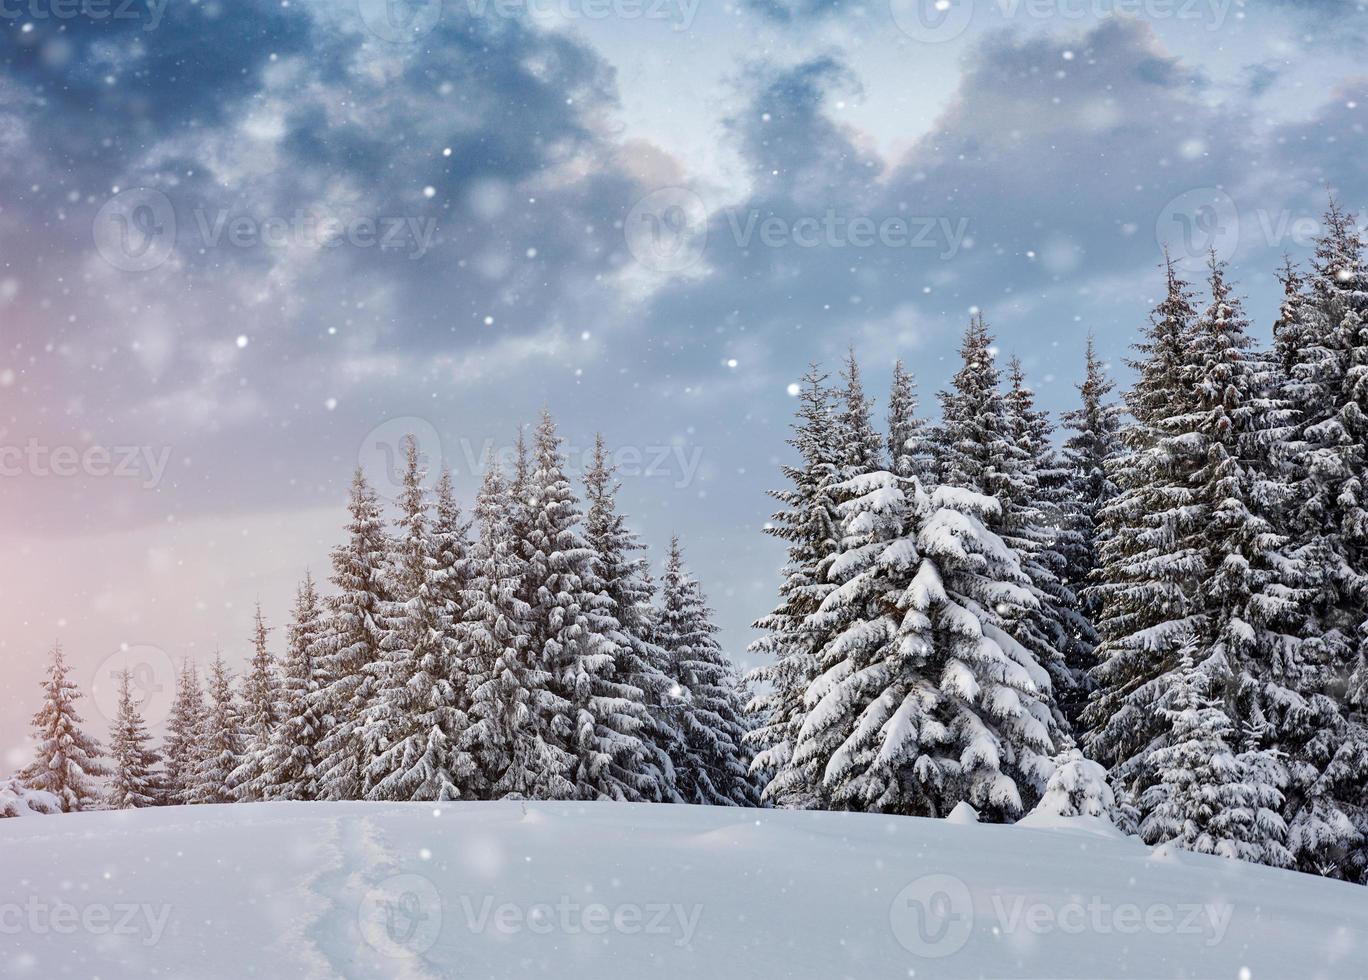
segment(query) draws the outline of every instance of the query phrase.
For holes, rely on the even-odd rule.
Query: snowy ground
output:
[[[1163,854],[1089,828],[1037,829],[868,816],[654,806],[497,803],[448,805],[258,804],[0,820],[0,976],[134,978],[465,977],[643,978],[722,980],[932,978],[1356,978],[1368,975],[1368,901],[1362,888],[1187,854]]]

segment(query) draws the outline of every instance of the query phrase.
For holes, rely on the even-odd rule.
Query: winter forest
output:
[[[359,470],[352,485],[345,539],[333,552],[329,588],[303,578],[290,622],[277,637],[258,612],[249,667],[235,678],[222,661],[184,665],[165,739],[152,738],[127,685],[107,747],[83,731],[78,690],[57,647],[33,722],[37,757],[2,789],[0,803],[52,812],[246,801],[604,800],[837,810],[939,818],[968,803],[984,822],[1012,823],[1032,810],[1104,819],[1146,842],[1368,884],[1368,264],[1351,216],[1332,203],[1309,266],[1282,270],[1285,297],[1267,348],[1256,344],[1234,273],[1213,255],[1204,281],[1187,282],[1173,263],[1121,387],[1091,348],[1081,353],[1077,405],[1054,422],[1039,408],[1019,362],[998,352],[988,316],[975,313],[963,335],[960,366],[931,415],[902,361],[885,404],[866,392],[855,353],[832,374],[815,365],[804,378],[776,512],[766,528],[789,549],[773,609],[757,611],[756,669],[742,676],[717,641],[704,588],[688,573],[679,539],[671,540],[659,579],[623,513],[602,440],[580,488],[570,484],[553,418],[546,413],[509,473],[490,457],[474,505],[463,511],[446,474],[428,491],[419,444],[407,440],[403,491],[390,514]]]

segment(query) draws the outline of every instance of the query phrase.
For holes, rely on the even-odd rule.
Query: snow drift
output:
[[[87,813],[0,822],[0,975],[8,977],[194,978],[469,977],[644,978],[821,978],[1034,977],[1352,978],[1368,971],[1368,903],[1361,887],[1214,858],[1146,848],[1134,839],[1098,835],[1094,818],[1052,820],[1045,829],[847,814],[650,805],[505,803],[462,804],[274,803]]]

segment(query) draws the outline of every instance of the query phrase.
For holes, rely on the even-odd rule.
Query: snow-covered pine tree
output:
[[[169,718],[163,752],[166,777],[166,802],[171,805],[188,805],[194,786],[194,777],[203,749],[200,737],[200,728],[205,716],[205,706],[202,688],[195,663],[187,658],[182,663]]]
[[[918,416],[919,403],[915,379],[905,370],[902,360],[895,361],[888,408],[888,452],[892,472],[902,478],[917,477],[924,486],[929,486],[934,468],[934,454],[926,421]]]
[[[640,738],[650,724],[642,692],[617,673],[620,629],[606,596],[593,590],[592,552],[578,529],[582,516],[573,490],[564,473],[560,440],[549,412],[544,411],[536,433],[528,492],[530,519],[524,574],[533,591],[531,605],[532,649],[552,675],[557,703],[549,719],[549,732],[575,759],[570,778],[578,799],[638,800],[649,794],[656,780],[646,769],[647,749]]]
[[[384,653],[378,694],[365,713],[366,741],[372,746],[367,773],[368,800],[457,800],[474,780],[475,762],[462,745],[467,725],[465,679],[452,618],[461,612],[449,605],[448,579],[465,576],[464,557],[448,538],[446,558],[460,562],[456,568],[438,566],[437,541],[429,522],[429,508],[417,442],[411,435],[404,441],[405,463],[391,584],[395,598],[383,607]],[[452,494],[449,476],[445,476],[444,534],[459,533],[460,516]]]
[[[1021,569],[1027,574],[1033,602],[1014,605],[1013,620],[1004,622],[1012,634],[1052,676],[1049,700],[1054,705],[1057,692],[1070,690],[1075,683],[1064,646],[1073,646],[1064,625],[1069,616],[1056,606],[1053,594],[1061,585],[1042,557],[1049,543],[1049,532],[1035,504],[1041,496],[1031,444],[1024,431],[1032,422],[1014,417],[1012,407],[1001,391],[1001,373],[996,364],[996,352],[982,313],[974,314],[960,346],[962,364],[949,389],[939,393],[943,418],[935,433],[939,479],[942,486],[956,487],[996,498],[1000,507],[982,513],[986,528],[1016,552]],[[1017,394],[1017,402],[1027,401],[1024,387]]]
[[[110,779],[105,798],[109,809],[131,809],[160,805],[165,791],[159,770],[160,756],[150,745],[151,737],[133,699],[131,670],[123,670],[120,675],[118,707],[110,734]]]
[[[264,759],[272,736],[279,723],[282,709],[277,664],[268,647],[268,630],[258,601],[255,611],[252,639],[253,654],[242,684],[243,688],[242,725],[244,740],[240,766],[232,773],[230,781],[236,799],[247,801],[264,799],[263,786]]]
[[[1165,691],[1158,707],[1171,732],[1164,745],[1154,748],[1148,761],[1157,774],[1157,781],[1146,788],[1140,799],[1144,815],[1140,825],[1141,836],[1151,845],[1172,844],[1186,850],[1284,867],[1292,862],[1284,843],[1287,828],[1277,809],[1283,804],[1281,794],[1256,772],[1228,743],[1234,726],[1219,701],[1209,696],[1210,673],[1194,667],[1193,650],[1184,650],[1174,681]]]
[[[759,788],[750,770],[750,758],[744,743],[747,728],[744,703],[735,669],[714,637],[718,631],[698,582],[684,568],[678,536],[673,536],[661,585],[657,641],[666,654],[669,674],[675,683],[669,712],[682,739],[676,744],[677,757],[673,760],[678,796],[687,804],[759,806]]]
[[[1031,812],[1032,817],[1049,818],[1085,816],[1103,819],[1124,830],[1130,822],[1118,806],[1113,790],[1108,783],[1106,770],[1099,764],[1086,758],[1077,748],[1071,748],[1062,753],[1055,761],[1055,769],[1040,801]]]
[[[1064,580],[1079,598],[1081,611],[1092,623],[1100,612],[1097,602],[1089,598],[1085,589],[1093,583],[1093,574],[1098,565],[1098,536],[1100,532],[1100,511],[1120,492],[1108,471],[1114,469],[1125,450],[1120,434],[1124,412],[1121,406],[1109,398],[1116,384],[1107,374],[1090,335],[1086,345],[1084,381],[1078,385],[1080,406],[1062,414],[1061,422],[1071,433],[1064,441],[1063,454],[1069,473],[1069,507],[1065,520],[1073,534],[1061,539],[1061,551],[1066,561]]]
[[[1007,501],[1008,510],[1014,512],[1010,526],[1023,554],[1023,567],[1040,593],[1041,611],[1036,621],[1050,651],[1059,651],[1061,659],[1048,654],[1041,660],[1052,669],[1056,699],[1071,725],[1077,721],[1092,685],[1089,672],[1095,664],[1096,633],[1089,619],[1082,613],[1080,600],[1066,581],[1067,565],[1066,552],[1079,550],[1083,538],[1068,518],[1072,503],[1068,470],[1051,443],[1053,428],[1046,413],[1036,408],[1034,392],[1028,387],[1019,358],[1010,360],[1009,389],[1004,399],[1011,429],[1018,447],[1024,450],[1027,457],[1021,499]]]
[[[1295,429],[1286,452],[1294,491],[1289,520],[1297,555],[1312,574],[1307,583],[1314,593],[1301,626],[1304,693],[1315,706],[1332,705],[1332,718],[1315,718],[1313,739],[1292,760],[1290,845],[1301,869],[1368,883],[1368,709],[1363,702],[1363,625],[1368,615],[1368,516],[1365,512],[1368,457],[1368,268],[1354,218],[1331,201],[1309,273],[1304,278],[1285,270],[1285,299],[1275,331],[1275,350],[1286,375],[1281,395],[1293,414]]]
[[[1096,624],[1101,640],[1094,676],[1099,688],[1083,714],[1089,729],[1083,745],[1089,756],[1110,767],[1114,784],[1136,800],[1155,777],[1146,760],[1169,727],[1158,706],[1176,675],[1183,649],[1200,630],[1199,582],[1208,573],[1195,510],[1195,475],[1206,461],[1189,429],[1194,403],[1194,331],[1196,315],[1187,283],[1180,279],[1171,260],[1166,262],[1166,297],[1156,306],[1132,364],[1139,376],[1126,397],[1133,422],[1121,431],[1128,452],[1108,463],[1108,472],[1121,492],[1101,509],[1100,564],[1095,585],[1085,592],[1101,611]]]
[[[650,783],[642,785],[642,798],[656,802],[678,802],[671,752],[681,737],[666,709],[673,683],[666,673],[667,654],[655,641],[654,590],[646,559],[635,554],[645,549],[617,509],[618,484],[601,435],[596,437],[593,461],[585,476],[587,510],[585,522],[585,540],[593,555],[590,571],[590,590],[605,597],[619,628],[616,668],[625,682],[641,692],[647,710],[646,725],[641,734],[646,750],[643,773],[650,776]]]
[[[311,801],[319,798],[320,790],[317,768],[319,763],[319,744],[323,736],[323,719],[318,712],[318,692],[323,681],[317,647],[324,630],[322,607],[311,575],[307,573],[298,589],[289,627],[281,695],[281,719],[269,741],[263,765],[262,797],[267,800]]]
[[[201,750],[192,779],[187,802],[194,804],[214,804],[233,802],[235,797],[231,776],[240,765],[245,739],[241,724],[241,714],[230,672],[217,652],[208,677],[206,713],[202,719],[199,731]]]
[[[349,540],[332,552],[333,582],[338,592],[329,598],[325,631],[318,648],[326,683],[318,690],[314,708],[323,720],[324,735],[319,747],[320,798],[331,800],[363,799],[366,791],[365,774],[368,762],[362,728],[364,714],[377,694],[384,628],[380,620],[388,595],[385,580],[386,561],[389,550],[378,497],[358,467],[351,486]]]
[[[750,708],[759,722],[746,739],[758,749],[752,764],[757,774],[769,775],[763,798],[778,805],[799,808],[814,804],[814,794],[791,764],[793,745],[806,713],[804,699],[810,682],[816,677],[816,641],[804,631],[807,618],[834,587],[827,577],[842,531],[833,488],[840,478],[832,396],[823,373],[813,364],[803,378],[797,417],[789,443],[799,454],[799,463],[781,468],[790,486],[769,492],[783,506],[765,527],[765,531],[788,542],[788,554],[776,608],[753,625],[766,633],[750,645],[750,652],[769,661],[749,673],[747,681],[759,690]]]
[[[59,800],[62,812],[68,813],[97,807],[102,800],[97,779],[109,775],[109,770],[100,762],[101,751],[99,742],[81,730],[82,719],[74,704],[83,696],[70,676],[71,669],[67,664],[60,644],[53,644],[46,678],[42,683],[43,701],[32,722],[36,758],[18,775],[21,782],[31,789],[49,793]]]
[[[551,693],[552,677],[531,647],[531,609],[521,597],[523,565],[512,520],[515,504],[495,458],[490,453],[474,513],[481,532],[473,552],[472,575],[465,597],[465,617],[459,632],[468,667],[471,721],[465,745],[479,767],[484,795],[489,798],[564,799],[574,795],[574,785],[565,776],[573,771],[574,758],[547,736],[548,719],[563,707]]]

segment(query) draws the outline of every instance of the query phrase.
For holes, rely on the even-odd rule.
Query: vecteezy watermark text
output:
[[[170,447],[96,445],[81,447],[67,445],[49,446],[32,437],[22,445],[0,445],[0,479],[27,475],[40,478],[71,478],[81,475],[97,478],[140,479],[143,489],[152,489],[159,484],[165,472],[171,452]]]
[[[83,19],[97,22],[134,20],[143,22],[142,31],[154,31],[160,24],[170,0],[0,0],[0,20],[22,20],[28,22],[39,22],[48,20],[67,21]]]
[[[60,900],[50,902],[31,895],[26,903],[0,903],[0,935],[73,935],[81,933],[97,936],[141,937],[142,945],[151,947],[159,942],[168,923],[172,909],[169,904],[153,905],[146,903],[95,903],[79,906]]]
[[[679,903],[623,903],[610,906],[602,903],[581,903],[562,895],[556,903],[542,903],[525,906],[507,901],[496,906],[494,896],[486,896],[477,904],[471,896],[461,895],[460,902],[467,928],[473,933],[495,932],[501,935],[515,935],[526,932],[538,935],[603,935],[607,934],[673,936],[675,946],[687,946],[695,933],[702,913],[702,905],[696,903],[687,907]]]

